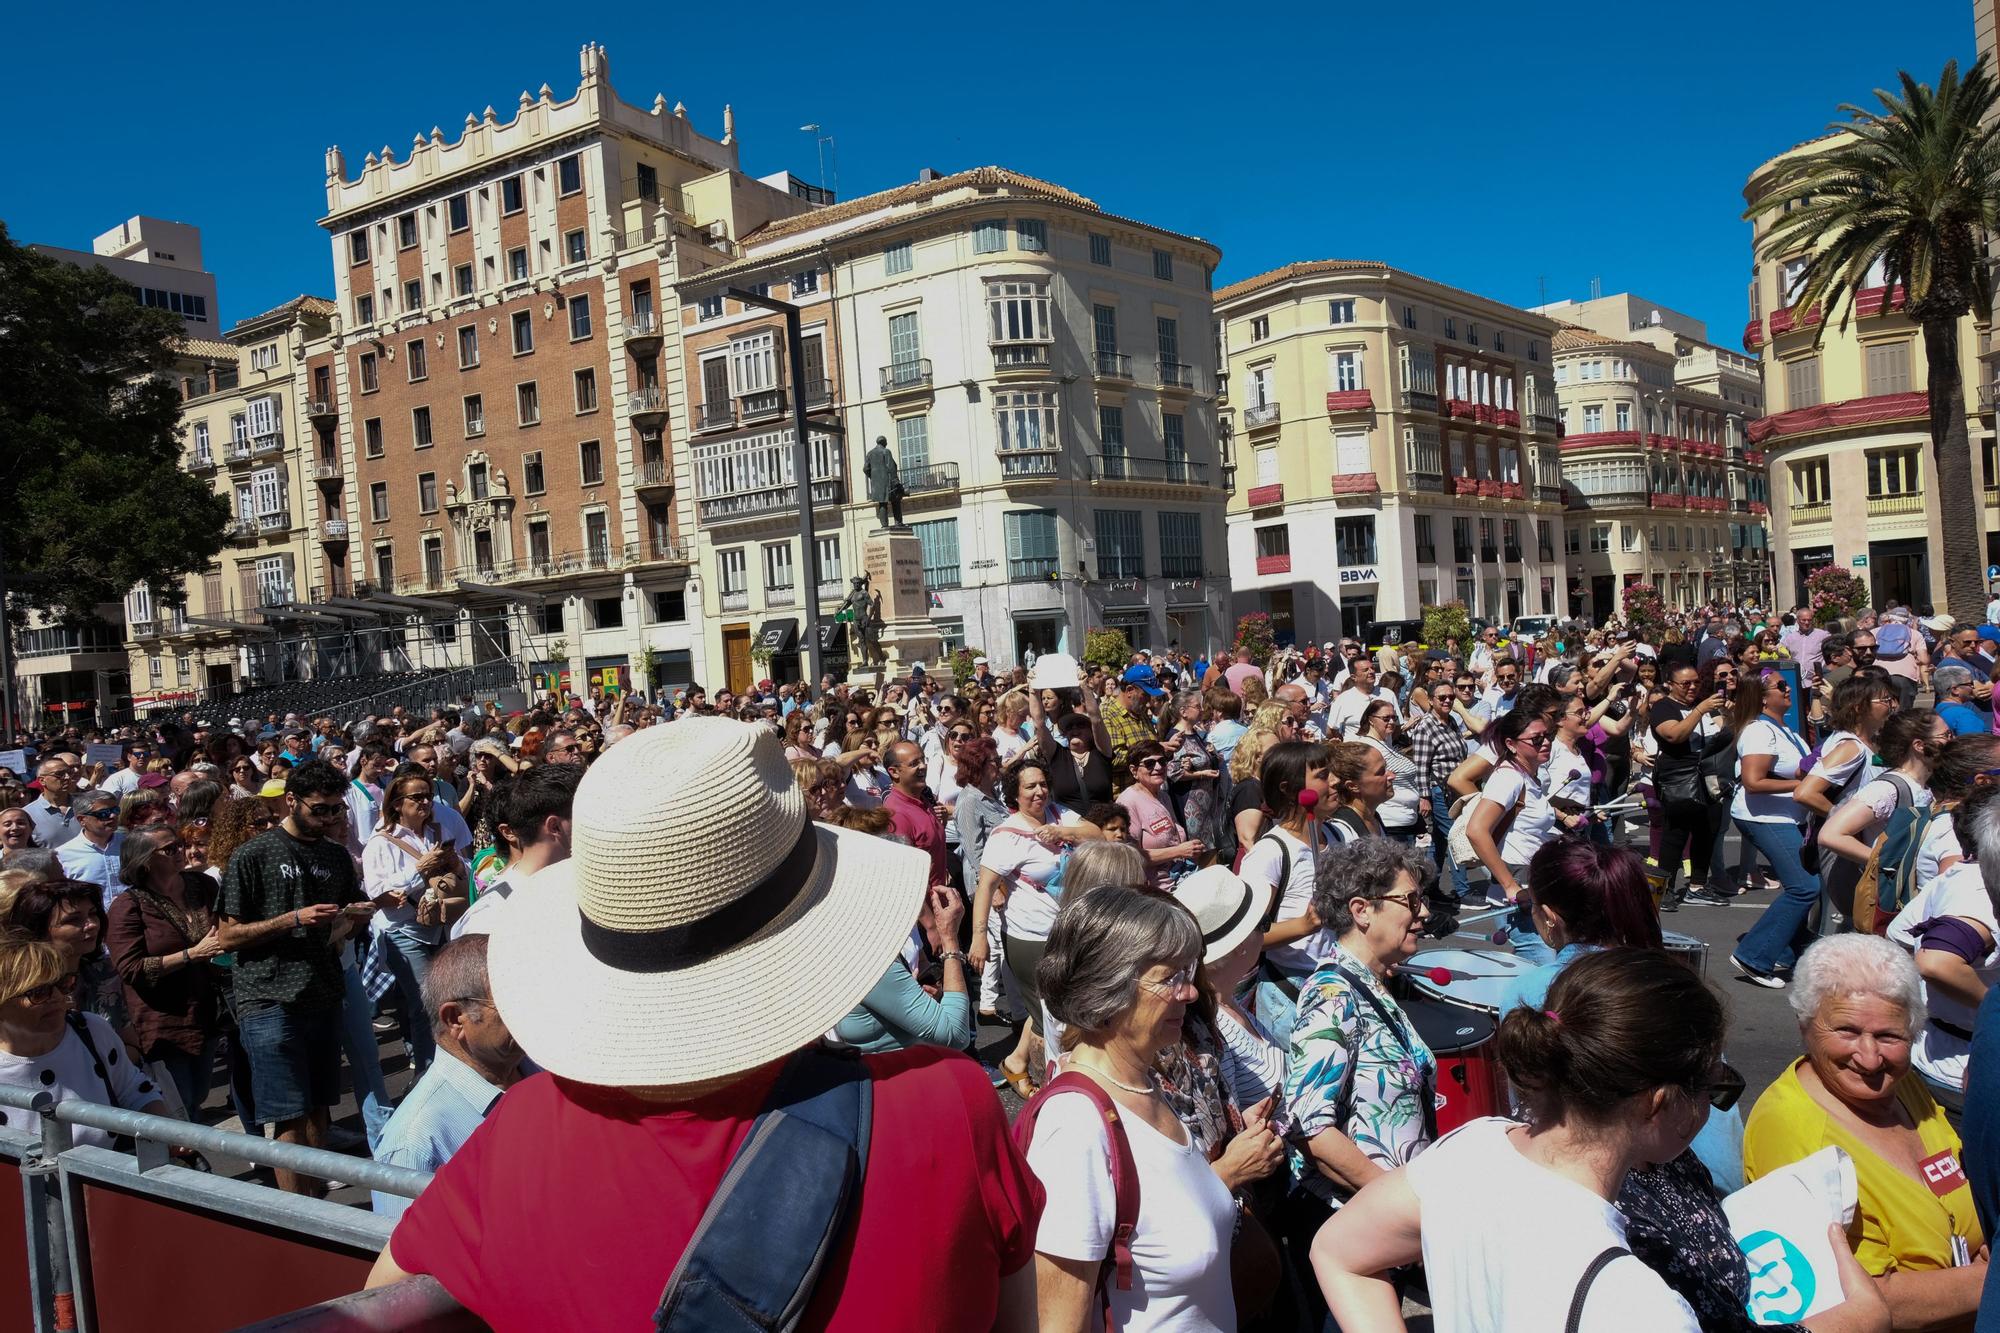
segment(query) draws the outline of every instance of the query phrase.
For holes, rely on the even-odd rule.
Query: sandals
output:
[[[1031,1077],[1026,1070],[1017,1073],[1007,1070],[1004,1064],[998,1067],[1007,1084],[1017,1096],[1021,1097],[1024,1101],[1033,1098],[1036,1090]]]

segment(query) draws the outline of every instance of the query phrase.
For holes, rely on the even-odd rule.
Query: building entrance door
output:
[[[747,693],[753,684],[751,650],[751,632],[749,624],[725,625],[722,631],[723,653],[727,685],[730,690],[739,695]]]
[[[1869,548],[1869,574],[1874,606],[1881,607],[1893,600],[1911,608],[1931,602],[1926,541],[1920,539],[1871,542]]]

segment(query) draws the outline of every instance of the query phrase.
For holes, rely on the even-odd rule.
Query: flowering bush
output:
[[[1814,612],[1817,623],[1823,624],[1829,620],[1855,615],[1870,605],[1872,594],[1867,583],[1847,569],[1837,565],[1830,564],[1809,572],[1805,582],[1808,604]]]
[[[1275,642],[1269,615],[1262,612],[1254,612],[1242,616],[1238,623],[1234,649],[1239,654],[1247,653],[1251,661],[1260,666],[1268,662],[1275,649]]]
[[[950,656],[948,663],[956,687],[962,688],[970,684],[975,674],[975,658],[985,655],[983,649],[967,646],[959,649]]]
[[[1454,600],[1424,608],[1421,633],[1424,644],[1443,648],[1448,642],[1456,640],[1462,652],[1470,645],[1471,623],[1468,609],[1463,601]]]
[[[1661,643],[1666,627],[1666,610],[1659,591],[1650,583],[1642,580],[1627,584],[1623,591],[1622,606],[1625,623],[1642,642],[1656,644]]]

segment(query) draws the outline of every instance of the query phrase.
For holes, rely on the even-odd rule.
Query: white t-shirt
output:
[[[1061,850],[1045,847],[1015,814],[989,832],[980,861],[981,870],[992,870],[1008,883],[1009,891],[1003,910],[1006,934],[1027,941],[1045,940],[1055,921],[1059,900],[1045,891],[1043,885],[1057,873]],[[1079,824],[1080,816],[1052,802],[1045,809],[1044,824]]]
[[[1140,1209],[1132,1241],[1133,1271],[1131,1290],[1110,1289],[1112,1324],[1123,1333],[1234,1333],[1236,1320],[1229,1261],[1235,1217],[1232,1198],[1203,1155],[1188,1142],[1171,1141],[1135,1114],[1121,1113],[1140,1185]],[[1109,1255],[1116,1211],[1106,1126],[1094,1105],[1081,1094],[1061,1093],[1049,1098],[1040,1111],[1026,1159],[1047,1192],[1035,1248],[1053,1257],[1090,1261]]]
[[[2000,941],[2000,923],[1996,918],[1977,863],[1963,862],[1929,882],[1893,920],[1887,932],[1888,939],[1914,952],[1920,944],[1917,926],[1939,917],[1954,917],[1977,923],[1987,931],[1990,940]],[[1962,1087],[1969,1056],[1969,1042],[1927,1022],[1912,1043],[1912,1061],[1920,1073],[1948,1086]],[[1926,1004],[1930,1015],[1970,1031],[1974,1027],[1977,1010],[1925,983]],[[2000,947],[1993,947],[1973,968],[1989,987],[2000,981]]]
[[[1743,758],[1755,754],[1773,756],[1767,776],[1773,778],[1796,778],[1809,749],[1798,734],[1760,715],[1744,727],[1736,739],[1739,769]],[[1790,793],[1754,793],[1740,784],[1731,804],[1730,813],[1734,819],[1750,822],[1803,824],[1808,812]]]
[[[1394,708],[1397,702],[1395,696],[1378,686],[1372,694],[1352,689],[1342,689],[1335,697],[1327,713],[1327,734],[1330,739],[1348,739],[1358,730],[1363,713],[1376,701],[1385,700]]]
[[[1549,790],[1539,777],[1531,777],[1511,763],[1494,768],[1481,791],[1481,798],[1501,807],[1503,821],[1508,820],[1505,812],[1520,807],[1509,823],[1499,849],[1502,861],[1509,867],[1524,867],[1555,833],[1555,818],[1548,801]]]
[[[1963,849],[1957,836],[1953,817],[1948,814],[1933,819],[1926,829],[1923,840],[1918,850],[1914,881],[1920,886],[1926,886],[1941,873],[1940,865],[1946,858],[1963,857]]]
[[[1875,837],[1884,831],[1899,802],[1897,785],[1884,775],[1865,782],[1844,804],[1859,803],[1867,807],[1872,819],[1872,826],[1856,836],[1865,844],[1872,843]],[[1910,802],[1917,807],[1928,807],[1933,796],[1927,786],[1904,779],[1908,784]],[[1919,877],[1916,882],[1921,885],[1927,881],[1924,877]]]
[[[1001,726],[996,726],[991,734],[996,746],[1000,761],[1003,766],[1027,748],[1028,742],[1018,731]]]
[[[1826,785],[1829,798],[1837,804],[1844,803],[1843,794],[1858,773],[1867,766],[1872,756],[1872,750],[1851,731],[1836,731],[1829,734],[1819,746],[1821,760],[1812,770]],[[1846,758],[1837,763],[1825,762],[1838,748],[1851,751]]]
[[[869,767],[857,765],[852,771],[844,788],[843,797],[846,804],[861,809],[874,809],[882,806],[888,792],[893,785],[893,780],[882,766]]]
[[[113,1105],[130,1111],[142,1111],[163,1097],[146,1071],[135,1066],[111,1025],[97,1014],[84,1014],[94,1047],[106,1066],[103,1078],[99,1078],[89,1051],[75,1032],[66,1026],[61,1044],[45,1055],[29,1058],[0,1052],[0,1085],[31,1091],[49,1091],[57,1101],[74,1098],[101,1105]],[[71,1135],[73,1143],[111,1149],[113,1135],[94,1128],[72,1124]],[[30,1112],[0,1107],[0,1125],[26,1131],[36,1122]]]
[[[1245,853],[1238,874],[1248,882],[1269,885],[1280,895],[1274,921],[1280,923],[1303,917],[1310,905],[1315,883],[1315,857],[1312,848],[1276,824]],[[1265,957],[1277,969],[1291,976],[1305,976],[1317,967],[1320,959],[1332,948],[1336,936],[1324,927],[1289,944],[1265,950]],[[1281,873],[1286,875],[1283,885],[1278,884]],[[1289,872],[1284,870],[1289,855]]]
[[[1402,1168],[1422,1210],[1422,1247],[1436,1333],[1511,1333],[1515,1330],[1563,1329],[1576,1288],[1589,1264],[1605,1250],[1626,1245],[1624,1218],[1612,1203],[1527,1159],[1506,1137],[1513,1121],[1491,1117],[1475,1119],[1444,1137]],[[1649,1266],[1627,1255],[1601,1269],[1589,1291],[1579,1326],[1583,1333],[1700,1333],[1694,1312]]]
[[[1416,771],[1413,763],[1393,747],[1371,736],[1358,735],[1349,739],[1368,745],[1381,753],[1392,782],[1390,798],[1377,808],[1376,814],[1385,829],[1408,829],[1421,823],[1420,796],[1416,786]]]
[[[1543,773],[1550,797],[1588,806],[1591,787],[1591,774],[1588,762],[1575,750],[1558,739],[1553,742],[1550,763]]]

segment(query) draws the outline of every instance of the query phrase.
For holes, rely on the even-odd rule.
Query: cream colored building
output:
[[[1889,290],[1879,268],[1861,286],[1845,328],[1795,304],[1805,253],[1761,259],[1761,241],[1776,219],[1767,214],[1756,222],[1750,323],[1744,343],[1762,357],[1769,415],[1749,428],[1750,441],[1768,457],[1777,606],[1799,603],[1806,573],[1835,563],[1868,580],[1878,605],[1889,599],[1946,610],[1943,578],[1935,566],[1941,540],[1931,459],[1925,353],[1919,329],[1903,312],[1903,289]],[[1991,377],[1980,368],[1989,333],[1983,321],[1967,315],[1959,326],[1969,436],[1981,456],[1985,503],[1980,509],[1985,562],[2000,563],[2000,479],[1997,475],[1990,394],[1977,388]],[[1827,151],[1841,140],[1837,134],[1808,141],[1758,166],[1743,192],[1751,204],[1765,197],[1778,164],[1795,155]],[[1966,615],[1984,608],[1953,608]]]
[[[1559,326],[1550,319],[1374,262],[1337,260],[1294,264],[1229,286],[1215,295],[1228,374],[1228,413],[1238,474],[1227,515],[1235,613],[1267,611],[1280,641],[1325,642],[1346,634],[1368,637],[1374,621],[1419,618],[1426,605],[1461,599],[1474,616],[1505,622],[1519,616],[1560,612],[1562,498],[1552,340]]]
[[[1555,378],[1564,428],[1561,455],[1569,512],[1565,533],[1568,610],[1600,622],[1620,610],[1622,589],[1633,582],[1649,582],[1670,606],[1690,607],[1711,601],[1763,603],[1768,597],[1767,499],[1760,453],[1747,445],[1746,426],[1761,414],[1762,389],[1756,360],[1709,343],[1704,323],[1631,294],[1538,307],[1565,326],[1555,335]]]
[[[184,707],[209,696],[317,673],[320,664],[302,656],[301,635],[343,623],[301,610],[313,585],[326,581],[324,550],[308,515],[308,427],[305,402],[304,347],[328,332],[335,307],[323,297],[301,296],[234,326],[224,341],[189,344],[190,357],[176,369],[182,393],[183,466],[230,500],[232,516],[218,560],[204,575],[186,582],[186,607],[176,610],[143,584],[127,595],[124,610],[133,710],[141,715]]]
[[[1135,644],[1207,649],[1229,635],[1223,521],[1226,451],[1215,422],[1216,369],[1209,279],[1220,252],[1210,243],[1111,214],[1071,190],[994,166],[919,181],[768,225],[745,238],[743,259],[682,282],[683,381],[668,405],[672,431],[689,442],[702,609],[716,686],[798,677],[803,598],[816,595],[829,621],[877,520],[861,466],[878,436],[894,451],[908,496],[904,515],[921,540],[931,625],[947,649],[970,644],[1004,667],[1032,650],[1080,653],[1086,628],[1121,628]],[[789,395],[801,391],[814,418],[843,428],[811,439],[819,584],[812,588],[798,522]],[[799,304],[807,344],[801,368],[786,365],[781,318],[725,297],[731,285]],[[826,637],[836,671],[846,648],[837,626]]]

